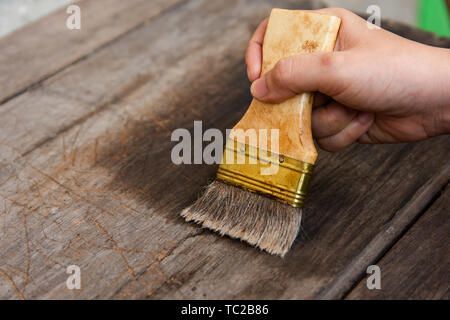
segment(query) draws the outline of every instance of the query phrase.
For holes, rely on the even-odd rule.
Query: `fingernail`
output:
[[[264,77],[263,77],[254,81],[251,86],[251,92],[254,97],[258,99],[262,98],[268,94],[268,91],[267,86],[266,86]]]
[[[373,117],[372,113],[362,112],[358,115],[357,119],[360,123],[365,124],[366,124],[372,121]]]

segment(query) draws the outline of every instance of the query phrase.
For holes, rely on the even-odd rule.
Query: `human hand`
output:
[[[450,133],[450,50],[427,46],[403,38],[382,29],[369,29],[365,20],[347,10],[336,8],[329,8],[316,11],[341,17],[342,22],[336,45],[335,52],[302,54],[282,59],[269,71],[260,78],[262,54],[262,44],[267,23],[267,19],[260,24],[249,43],[246,55],[248,77],[252,83],[251,92],[256,99],[271,103],[281,102],[299,93],[317,91],[312,117],[312,131],[320,147],[329,151],[337,151],[355,142],[366,143],[395,143],[421,140],[433,136]]]

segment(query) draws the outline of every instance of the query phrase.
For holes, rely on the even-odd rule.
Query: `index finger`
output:
[[[249,42],[249,44],[246,53],[246,59],[248,78],[252,82],[260,77],[261,68],[262,60],[262,46],[267,25],[269,19],[267,18],[261,22],[255,31]]]

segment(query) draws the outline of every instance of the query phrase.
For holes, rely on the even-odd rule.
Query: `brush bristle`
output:
[[[226,235],[243,240],[272,254],[283,256],[288,252],[298,233],[301,224],[302,210],[279,202],[269,198],[215,180],[206,189],[203,195],[192,205],[182,211],[181,215],[188,221],[193,221],[205,227],[218,232],[222,235]]]

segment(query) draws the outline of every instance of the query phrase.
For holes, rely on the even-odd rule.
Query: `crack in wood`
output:
[[[107,231],[104,226],[100,223],[99,224],[98,220],[92,217],[87,218],[94,223],[98,228],[108,239],[112,245],[113,249],[119,254],[125,265],[128,273],[129,273],[131,279],[135,279],[135,271],[133,270],[124,254],[124,251],[117,243]]]
[[[140,271],[137,273],[134,279],[131,279],[134,281],[138,281],[142,275],[143,275],[149,270],[156,264],[160,264],[162,262],[168,257],[179,247],[187,240],[191,238],[194,238],[200,235],[205,231],[201,228],[197,228],[195,232],[184,237],[176,242],[175,245],[165,250],[166,251],[162,257],[146,266]],[[131,282],[131,280],[127,280],[124,284],[117,289],[111,296],[111,298],[113,298],[119,295],[125,287],[126,288]],[[154,289],[157,290],[158,288]]]
[[[0,275],[2,275],[11,286],[13,288],[17,295],[20,300],[25,300],[25,298],[24,296],[17,286],[14,281],[4,270],[0,268]]]

